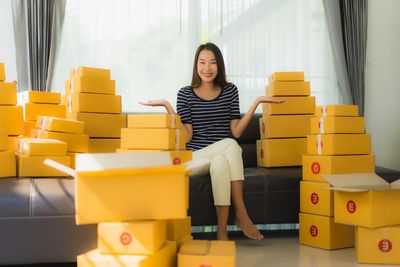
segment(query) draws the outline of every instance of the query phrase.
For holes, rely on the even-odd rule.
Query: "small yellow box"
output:
[[[67,106],[68,113],[84,112],[99,113],[106,113],[117,114],[121,113],[121,96],[113,95],[98,94],[88,93],[78,93],[70,95],[63,97],[63,101]]]
[[[114,138],[120,138],[121,134],[121,129],[126,127],[127,123],[126,114],[113,114],[91,113],[68,113],[66,118],[71,119],[78,120],[85,123],[85,133],[91,137]]]
[[[371,154],[371,142],[369,134],[322,134],[320,135],[309,135],[307,138],[307,154],[314,155],[342,155]]]
[[[318,215],[303,213],[299,213],[299,243],[304,245],[330,250],[351,247],[353,247],[355,243],[355,231],[354,226],[351,226],[335,223],[333,217],[322,216]]]
[[[324,107],[320,106],[316,106],[315,115],[316,117],[325,116],[359,116],[358,107],[357,105],[328,105]]]
[[[256,144],[257,148],[257,166],[270,167],[293,166],[302,166],[302,155],[306,153],[307,145],[307,138],[288,138],[286,139],[271,139],[257,140]]]
[[[325,190],[322,188],[326,188],[331,187],[329,183],[316,182],[304,181],[300,181],[300,211],[306,213],[310,213],[318,215],[329,216],[333,216],[333,192],[329,190]]]
[[[70,158],[70,167],[73,169],[75,169],[76,163],[75,164],[76,160],[76,154],[78,153],[71,152],[67,152],[67,156],[71,157]]]
[[[0,105],[11,105],[15,106],[17,103],[17,94],[16,83],[14,82],[0,82]]]
[[[59,105],[61,102],[61,94],[58,92],[50,92],[38,91],[34,91],[28,90],[30,91],[19,92],[18,95],[18,103],[21,105],[25,105],[26,103],[37,104],[48,104]]]
[[[81,66],[82,67],[74,68],[76,69],[72,68],[70,70],[70,78],[73,78],[77,76],[83,76],[102,77],[108,79],[110,79],[111,73],[110,69],[97,68],[93,67]]]
[[[20,154],[16,154],[17,162],[17,171],[19,177],[64,177],[69,176],[64,173],[60,171],[54,169],[44,164],[45,159],[50,159],[56,161],[61,164],[65,165],[69,167],[70,165],[70,158],[67,156],[28,156]]]
[[[176,259],[177,247],[176,242],[167,241],[160,250],[153,255],[111,255],[101,254],[99,250],[97,249],[88,252],[80,255],[77,258],[77,265],[80,267],[109,267],[113,266],[124,267],[130,267],[128,266],[137,267],[176,267]]]
[[[37,130],[36,132],[36,136],[30,136],[32,137],[48,139],[56,139],[64,142],[67,143],[67,151],[70,152],[80,152],[87,153],[88,151],[89,143],[89,139],[88,135],[82,134],[76,134],[66,133],[56,132],[41,130]]]
[[[24,124],[24,131],[23,136],[26,137],[30,137],[31,133],[32,128],[33,129],[36,129],[36,121],[25,121],[23,122]]]
[[[60,132],[78,134],[82,134],[84,133],[85,123],[76,120],[64,119],[55,117],[43,116],[38,116],[37,119],[36,124],[36,128],[44,130]]]
[[[6,75],[5,70],[4,63],[0,63],[0,81],[5,81],[6,79]]]
[[[273,72],[271,78],[272,76],[272,81],[304,81],[304,72]]]
[[[183,243],[178,254],[178,266],[187,267],[213,266],[234,267],[236,266],[236,246],[234,241],[218,241],[196,240],[189,240]]]
[[[19,135],[23,134],[24,130],[23,117],[23,111],[22,106],[0,106],[0,128],[4,128],[8,129],[8,135]]]
[[[330,174],[362,173],[375,172],[375,157],[372,153],[367,155],[356,155],[334,156],[310,155],[303,155],[302,174],[302,179],[312,181],[326,181],[323,177],[323,175]]]
[[[153,255],[160,249],[167,239],[166,238],[166,220],[161,220],[155,221],[151,221],[114,222],[104,222],[98,224],[98,249],[101,254],[140,255]]]
[[[310,82],[308,81],[284,82],[275,82],[271,81],[269,85],[266,89],[266,96],[272,97],[281,96],[309,96],[310,94]]]
[[[393,226],[391,227],[385,227],[372,229],[368,228],[361,227],[357,227],[356,232],[356,250],[357,260],[359,263],[380,264],[400,264],[400,226]]]
[[[186,145],[186,134],[185,130],[181,129],[155,128],[143,128],[139,129],[133,128],[122,128],[121,131],[121,148],[132,149],[144,149],[167,150],[173,149],[180,150],[184,150]]]
[[[0,151],[0,163],[1,161],[0,168],[0,177],[15,177],[16,175],[16,162],[15,155],[13,151]]]
[[[169,114],[129,114],[127,118],[128,120],[127,124],[127,128],[171,128],[173,129],[182,127],[179,115]]]
[[[191,235],[187,235],[189,236],[185,236],[181,237],[177,242],[176,240],[177,244],[178,251],[180,251],[180,249],[185,242],[191,240],[193,240],[193,236]]]
[[[0,151],[4,151],[8,150],[9,146],[8,135],[8,130],[4,128],[2,129],[0,129]]]
[[[53,139],[48,139],[26,138],[20,138],[18,141],[18,146],[16,150],[20,154],[28,156],[66,156],[67,150],[67,144],[61,141]]]
[[[192,159],[192,151],[190,150],[144,150],[124,149],[119,148],[115,150],[118,153],[143,153],[158,152],[169,153],[171,157],[171,159],[174,165],[180,164],[191,161]]]
[[[25,121],[35,121],[37,120],[37,116],[41,115],[42,116],[50,116],[54,117],[65,118],[66,116],[66,107],[65,105],[45,104],[40,104],[26,103],[25,106]]]
[[[349,174],[325,175],[326,180],[334,187],[329,188],[334,191],[334,210],[335,222],[372,228],[395,225],[400,224],[400,179],[390,184],[380,177],[373,173],[363,173],[361,174]]]
[[[115,139],[117,138],[112,139],[96,138],[90,138],[89,141],[89,145],[88,152],[91,153],[115,153],[118,148],[120,147],[120,139]]]
[[[15,150],[17,147],[19,138],[22,138],[22,136],[8,136],[8,150],[11,151],[15,152]]]
[[[331,116],[329,117],[315,117],[311,119],[311,134],[338,134],[349,133],[347,134],[365,133],[365,125],[363,117],[343,117]]]
[[[277,138],[305,137],[311,133],[310,128],[310,121],[313,115],[265,115],[259,119],[260,131],[260,139]]]
[[[79,93],[91,93],[100,94],[115,95],[116,91],[116,85],[115,80],[110,80],[109,78],[90,76],[79,76],[73,78],[70,80],[65,81],[65,94],[67,95]]]
[[[262,105],[263,115],[284,115],[307,114],[314,114],[315,110],[315,97],[313,96],[301,97],[293,96],[291,97],[273,97],[273,99],[278,100],[283,100],[286,102],[278,104],[264,103]]]
[[[166,235],[167,240],[175,241],[179,241],[181,239],[185,237],[191,236],[191,218],[192,217],[188,216],[187,217],[183,219],[179,219],[167,220],[166,223],[167,231],[166,229],[167,237]]]

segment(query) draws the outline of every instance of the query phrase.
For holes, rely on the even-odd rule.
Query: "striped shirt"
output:
[[[180,89],[177,96],[177,113],[181,116],[182,124],[191,124],[193,129],[193,133],[191,141],[187,143],[187,149],[196,150],[203,148],[220,140],[230,137],[230,121],[234,119],[240,119],[239,98],[237,87],[233,84],[230,83],[223,87],[218,97],[212,100],[206,100],[202,99],[196,95],[192,87],[188,86]]]

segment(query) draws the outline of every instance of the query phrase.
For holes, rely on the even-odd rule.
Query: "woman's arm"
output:
[[[239,138],[241,136],[248,126],[255,111],[260,103],[282,103],[285,101],[281,100],[275,100],[272,98],[264,96],[260,96],[255,99],[255,100],[249,109],[246,113],[241,119],[237,119],[231,120],[230,125],[230,127],[232,134],[235,138]]]

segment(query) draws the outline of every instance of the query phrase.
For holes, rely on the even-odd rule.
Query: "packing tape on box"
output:
[[[23,141],[22,143],[20,138],[19,140],[18,143],[19,141],[18,146],[18,153],[22,154],[23,148]]]
[[[71,78],[70,81],[70,91],[72,95],[74,92],[74,78],[75,76]]]
[[[321,117],[320,120],[319,124],[320,128],[320,133],[323,134],[324,134],[324,117]]]
[[[175,114],[172,114],[171,117],[172,121],[171,123],[173,130],[175,127]]]
[[[72,95],[70,95],[72,94],[68,95],[68,113],[72,113]]]
[[[317,154],[320,155],[322,154],[322,143],[321,136],[319,133],[317,136]]]
[[[175,149],[177,150],[179,149],[180,139],[180,129],[176,129],[176,134],[175,145]]]
[[[322,107],[322,116],[325,117],[326,117],[327,113],[327,107]]]

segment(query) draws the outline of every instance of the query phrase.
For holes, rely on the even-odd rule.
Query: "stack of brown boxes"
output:
[[[304,72],[275,72],[269,79],[269,85],[266,90],[266,95],[277,100],[284,100],[284,103],[278,104],[263,104],[263,116],[260,120],[260,134],[261,140],[257,140],[257,165],[265,167],[301,166],[302,155],[306,153],[306,138],[310,133],[310,120],[314,114],[315,110],[315,96],[310,96],[310,85],[309,81],[304,81]]]
[[[89,135],[89,146],[87,152],[94,153],[100,153],[115,152],[120,146],[120,140],[121,128],[126,127],[126,115],[122,113],[121,96],[116,95],[116,85],[115,80],[110,79],[111,74],[109,69],[105,69],[86,67],[79,67],[70,71],[70,79],[65,82],[65,95],[62,101],[67,104],[67,118],[84,122],[85,124],[85,133]]]
[[[311,119],[311,134],[307,138],[307,155],[303,155],[303,180],[300,185],[300,234],[299,239],[301,244],[327,249],[336,249],[354,246],[354,227],[337,223],[333,210],[333,191],[322,189],[331,187],[323,176],[333,174],[375,172],[374,155],[370,154],[370,136],[365,134],[364,117],[358,117],[358,107],[354,105],[329,105],[324,108],[317,106],[316,117]]]
[[[6,78],[4,63],[0,63],[0,129],[7,129],[8,139],[8,143],[9,145],[8,150],[13,151],[19,135],[23,134],[24,129],[23,118],[23,110],[22,106],[17,106],[17,95],[16,82],[5,82]]]
[[[1,161],[0,168],[0,177],[12,177],[16,176],[16,165],[14,152],[9,150],[9,144],[8,140],[7,129],[2,128],[4,129],[0,129],[0,163]]]

